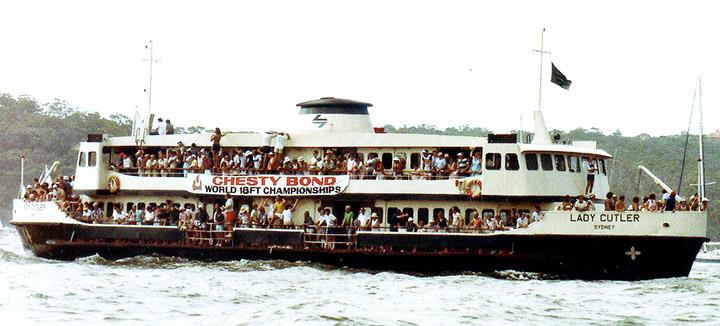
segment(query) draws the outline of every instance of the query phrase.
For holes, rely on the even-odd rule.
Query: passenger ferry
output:
[[[602,199],[609,190],[607,165],[613,157],[590,141],[557,142],[550,137],[540,110],[534,113],[536,129],[532,141],[516,134],[475,137],[385,133],[371,124],[369,103],[333,98],[326,98],[300,103],[296,124],[301,130],[266,133],[226,133],[214,147],[210,134],[178,134],[152,135],[146,122],[129,136],[90,135],[79,146],[73,190],[76,199],[38,201],[19,198],[14,201],[12,224],[18,229],[24,245],[39,257],[66,260],[97,254],[110,259],[139,255],[158,254],[205,260],[272,259],[315,262],[354,268],[424,273],[511,270],[546,273],[560,277],[627,280],[687,276],[706,237],[707,211],[604,211],[601,200],[590,197],[590,205],[581,211],[561,209],[567,196],[590,195],[586,190],[589,177],[595,179],[592,192]],[[429,153],[455,159],[454,169],[435,165]],[[166,163],[148,168],[145,155],[163,157]],[[350,172],[341,157],[358,157]],[[167,159],[174,156],[183,160],[173,167],[167,166]],[[229,155],[209,164],[213,152]],[[37,183],[53,182],[49,172]],[[195,162],[182,164],[193,153]]]

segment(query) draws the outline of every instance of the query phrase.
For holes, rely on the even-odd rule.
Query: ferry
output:
[[[156,254],[203,260],[271,259],[312,262],[377,271],[387,270],[414,273],[455,273],[509,270],[534,272],[569,278],[631,280],[687,276],[706,237],[707,212],[702,210],[676,211],[604,211],[601,199],[609,192],[608,168],[612,156],[589,141],[560,142],[549,135],[541,111],[534,111],[535,135],[510,134],[479,137],[387,133],[371,124],[369,103],[336,98],[323,98],[300,103],[295,125],[300,129],[282,132],[221,134],[219,143],[211,134],[151,134],[149,121],[140,122],[130,136],[91,135],[79,144],[72,193],[65,201],[19,198],[13,201],[12,224],[19,230],[24,246],[41,258],[68,260],[96,254],[109,259]],[[237,168],[183,166],[147,168],[144,156],[203,155],[207,152],[221,164],[245,157]],[[360,169],[348,171],[341,167],[320,166],[341,156],[357,158]],[[575,198],[586,194],[591,204],[581,211],[561,209],[568,196]],[[457,162],[454,170],[433,166],[432,153],[444,153]],[[52,182],[52,173],[46,173],[37,183]],[[593,190],[588,192],[588,179],[594,179]],[[124,167],[130,156],[139,159]],[[251,163],[258,154],[262,164]],[[138,212],[143,218],[126,218]],[[90,208],[92,219],[81,208]],[[228,153],[229,161],[217,154]],[[208,218],[197,218],[200,210]],[[274,164],[265,161],[275,155]]]

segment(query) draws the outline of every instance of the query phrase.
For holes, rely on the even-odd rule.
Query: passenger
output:
[[[607,211],[615,211],[615,206],[614,195],[611,191],[606,194],[606,198],[604,202],[604,210]]]
[[[447,161],[443,153],[442,152],[438,152],[433,162],[433,173],[434,175],[439,177],[443,175],[447,170]]]
[[[490,230],[494,230],[494,218],[492,214],[488,212],[487,212],[483,214],[483,218],[482,219],[484,223],[484,225],[483,229]]]
[[[445,154],[444,156],[446,160],[447,164],[446,175],[450,176],[453,179],[457,179],[457,163],[449,154]]]
[[[268,228],[269,226],[269,218],[264,206],[259,206],[258,210],[258,214],[257,221],[259,227],[264,228]]]
[[[355,215],[351,210],[351,206],[347,205],[345,208],[343,219],[341,222],[340,226],[346,228],[348,232],[350,232],[353,225],[354,225],[355,221]]]
[[[650,193],[650,194],[648,197],[647,206],[647,210],[653,212],[657,211],[659,207],[656,201],[656,196],[654,193]]]
[[[133,162],[130,156],[125,154],[126,153],[121,153],[122,161],[123,172],[129,172],[134,166]]]
[[[625,195],[621,195],[615,204],[615,211],[622,212],[626,211]]]
[[[662,202],[668,202],[666,201],[670,198],[671,194],[669,193],[663,188],[662,190],[661,188],[661,193],[660,200],[664,201]]]
[[[371,217],[371,222],[370,220],[372,232],[373,231],[378,231],[380,230],[382,221],[377,214],[373,212],[370,217]]]
[[[527,228],[529,224],[529,221],[526,212],[522,212],[520,216],[517,220],[516,224],[516,228]]]
[[[476,176],[481,174],[482,173],[481,168],[482,170],[482,152],[478,150],[473,153],[473,154],[470,166],[470,172],[472,176]]]
[[[482,228],[482,223],[483,223],[482,219],[480,219],[478,212],[475,210],[470,213],[470,216],[471,220],[469,226],[468,224],[468,228],[472,229],[479,230]]]
[[[428,232],[439,232],[439,228],[436,222],[434,221],[430,221],[428,228],[427,226]]]
[[[188,173],[190,173],[190,167],[193,160],[193,157],[189,152],[184,155],[182,162],[183,173],[183,177],[187,177]]]
[[[223,208],[219,205],[218,204],[214,204],[214,216],[213,220],[215,224],[215,231],[224,231],[225,215],[223,212]]]
[[[337,174],[341,175],[343,174],[347,174],[347,164],[346,160],[345,155],[338,155],[337,157],[336,164],[336,168],[333,174]]]
[[[231,225],[235,225],[235,203],[230,195],[231,194],[225,194],[225,205],[223,208],[225,211],[225,219],[227,223]]]
[[[427,227],[426,229],[425,224],[423,220],[421,218],[418,222],[418,232],[427,232]]]
[[[164,211],[165,205],[164,203],[154,208],[154,218],[155,216],[153,223],[154,226],[165,225],[165,224],[167,220]]]
[[[284,212],[286,202],[285,199],[280,196],[276,196],[272,204],[272,216],[270,216],[270,226],[282,224],[283,218],[283,210]]]
[[[640,198],[636,196],[635,197],[634,196],[630,205],[629,205],[627,210],[630,211],[641,211]]]
[[[313,150],[312,155],[308,163],[308,170],[309,174],[318,174],[320,170],[318,165],[321,160],[318,150]]]
[[[165,123],[166,125],[165,130],[166,128],[166,133],[167,135],[171,135],[175,133],[175,131],[174,127],[169,119],[166,119]]]
[[[167,160],[167,174],[174,177],[178,175],[178,167],[180,160],[178,154],[178,152],[174,151],[169,151],[169,154]]]
[[[418,228],[417,224],[415,224],[413,218],[409,218],[407,224],[406,223],[406,228],[407,232],[417,232]]]
[[[690,210],[695,211],[696,211],[699,209],[700,205],[700,199],[698,193],[695,193],[692,197],[691,195],[689,202],[690,206]]]
[[[359,212],[358,216],[356,220],[357,227],[361,230],[368,231],[371,229],[371,217],[367,212],[365,208],[366,207],[362,207]]]
[[[702,205],[700,210],[703,211],[707,211],[709,206],[709,199],[707,198],[702,198]]]
[[[282,224],[287,227],[289,226],[293,226],[292,212],[294,211],[297,205],[298,201],[298,199],[296,199],[294,203],[294,204],[287,203],[284,205],[284,209],[282,212]]]
[[[275,142],[274,151],[278,157],[282,157],[284,153],[284,149],[287,142],[290,138],[289,134],[288,134],[284,132],[278,132],[280,133],[275,133]]]
[[[146,177],[150,177],[154,176],[154,171],[157,164],[157,160],[155,158],[154,153],[153,155],[147,154],[145,154],[144,159],[145,171],[145,175]]]
[[[212,134],[210,140],[212,143],[212,156],[213,168],[217,169],[219,165],[219,156],[221,149],[220,141],[224,135],[220,130],[219,128],[215,128],[213,135]]]
[[[309,211],[305,211],[303,217],[303,223],[305,226],[314,225],[315,223],[312,218]]]
[[[583,195],[579,195],[581,196],[578,196],[576,201],[575,202],[574,207],[576,211],[586,211],[588,210],[587,206],[588,206],[584,196]]]
[[[183,226],[186,230],[192,223],[192,215],[191,210],[189,207],[187,208],[179,211],[178,225],[181,230],[183,229]]]
[[[378,159],[376,159],[374,163],[374,171],[375,179],[378,180],[382,180],[386,179],[386,174],[382,161]]]
[[[571,211],[573,208],[573,203],[572,203],[570,195],[566,195],[563,201],[559,206],[558,204],[557,210],[567,211]]]
[[[155,217],[155,210],[154,210],[152,205],[147,205],[145,214],[144,215],[144,220],[143,224],[146,225],[151,225],[154,223]]]
[[[587,160],[586,165],[588,174],[587,175],[587,181],[585,190],[585,194],[591,194],[593,190],[594,184],[595,174],[597,170],[597,169],[594,164],[592,158],[588,157],[585,159]]]
[[[421,155],[420,170],[423,171],[425,179],[429,179],[428,180],[432,178],[433,162],[433,157],[429,154],[427,150],[423,149],[421,152]]]
[[[458,157],[457,162],[457,175],[460,176],[466,176],[470,175],[470,163],[469,163],[467,158],[465,158],[463,153],[458,153],[457,156]]]
[[[448,222],[444,215],[442,211],[441,210],[438,214],[437,221],[437,225],[439,229],[439,232],[447,232],[448,230]]]
[[[687,200],[683,198],[681,198],[677,208],[676,211],[688,211],[689,209],[689,207],[687,203]]]
[[[167,160],[165,156],[165,153],[161,151],[158,155],[157,166],[157,172],[154,176],[167,177]]]
[[[85,202],[85,205],[83,205],[83,210],[82,221],[85,223],[93,223],[93,211]]]
[[[198,159],[198,165],[203,174],[210,175],[212,174],[213,164],[206,150],[202,150],[200,155]]]
[[[73,212],[71,217],[76,220],[82,222],[83,222],[83,207],[82,205],[78,205],[76,209]]]
[[[499,215],[496,215],[494,220],[494,224],[493,229],[496,230],[503,230],[505,229],[505,225]]]
[[[541,210],[540,206],[535,205],[534,210],[531,216],[530,223],[532,223],[537,222],[541,220]]]
[[[256,227],[261,224],[260,223],[261,221],[259,217],[259,213],[258,204],[253,203],[250,210],[249,220],[249,227]]]
[[[157,128],[156,129],[157,135],[166,135],[167,133],[167,128],[166,130],[167,125],[164,123],[162,118],[158,118],[157,122],[158,122]]]
[[[243,204],[239,211],[237,221],[238,222],[240,227],[250,227],[251,225],[251,219],[250,215],[248,211],[248,206]]]
[[[595,201],[596,198],[594,194],[590,194],[589,197],[589,198],[587,201],[587,210],[590,211],[594,211],[596,210],[595,203],[594,205]]]
[[[461,216],[460,209],[456,206],[452,206],[454,207],[451,207],[448,214],[451,220],[452,226],[457,230],[463,229],[465,226],[465,222],[463,218]]]
[[[127,214],[123,211],[122,210],[120,205],[115,203],[112,218],[114,224],[123,224],[127,218]]]
[[[325,220],[324,220],[326,227],[326,233],[329,235],[338,233],[338,230],[336,228],[338,222],[336,217],[329,208],[324,210],[325,216]],[[328,237],[328,241],[333,242],[334,242],[334,237]]]
[[[336,169],[336,163],[333,151],[331,150],[327,150],[324,159],[323,158],[322,163],[321,170],[322,174],[327,175],[333,174]]]
[[[204,230],[208,230],[208,225],[207,223],[209,219],[209,215],[208,214],[202,206],[201,206],[197,208],[197,213],[195,216],[195,222],[194,224],[200,229]]]
[[[388,219],[389,231],[392,232],[397,232],[398,230],[399,220],[399,216],[403,214],[403,213],[400,209],[396,209],[396,212],[393,214],[388,213]]]
[[[356,174],[357,172],[357,167],[356,154],[352,153],[354,154],[351,154],[345,165],[345,168],[347,175],[351,176]]]
[[[640,211],[649,211],[648,204],[648,200],[650,199],[646,196],[647,197],[643,197],[642,202],[642,204],[640,206]]]
[[[355,153],[353,160],[355,161],[354,168],[352,171],[352,174],[355,178],[360,179],[362,178],[362,174],[364,173],[365,169],[365,165],[361,157],[356,154]]]
[[[293,164],[292,159],[288,156],[286,156],[283,161],[279,171],[281,175],[290,175],[294,174]]]
[[[400,210],[399,208],[397,211],[396,220],[397,218],[397,226],[401,227],[405,227],[407,224],[408,219],[411,217],[410,214]]]
[[[59,187],[57,183],[52,184],[51,198],[52,200],[57,201],[64,201],[65,199],[65,193],[63,189]]]
[[[400,180],[404,178],[404,167],[403,163],[400,159],[399,157],[395,156],[394,158],[393,156],[392,168],[393,178],[397,180]]]
[[[665,200],[664,209],[666,211],[670,211],[672,212],[676,210],[676,206],[677,202],[676,194],[673,190],[668,196],[669,197]]]
[[[365,175],[367,179],[371,179],[371,176],[375,176],[375,171],[378,159],[377,154],[373,153],[369,153],[367,161],[365,163]]]
[[[253,151],[251,155],[252,159],[252,174],[260,174],[262,173],[262,169],[263,161],[264,156],[261,150],[257,149]]]
[[[96,224],[102,224],[104,220],[103,216],[103,212],[101,208],[99,207],[98,203],[94,203],[93,206],[93,223]]]

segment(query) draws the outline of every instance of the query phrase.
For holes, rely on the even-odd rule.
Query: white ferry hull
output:
[[[220,247],[188,241],[185,233],[174,227],[89,224],[80,223],[59,215],[51,216],[52,206],[42,206],[33,216],[19,207],[12,222],[19,231],[24,245],[36,255],[44,258],[66,260],[97,254],[108,259],[155,254],[204,260],[277,259],[292,261],[310,261],[332,265],[375,270],[389,270],[418,273],[452,273],[473,271],[482,272],[510,270],[545,273],[559,277],[590,279],[617,279],[630,280],[687,276],[703,243],[708,240],[704,235],[705,214],[695,212],[685,213],[627,213],[625,218],[604,219],[602,228],[595,228],[590,217],[588,221],[571,221],[577,212],[548,212],[542,221],[531,224],[530,228],[487,233],[358,232],[351,247],[326,249],[307,244],[304,230],[250,229],[235,228],[228,236],[224,245]]]

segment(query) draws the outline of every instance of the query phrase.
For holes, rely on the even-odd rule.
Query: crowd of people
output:
[[[366,157],[354,152],[339,153],[329,149],[322,153],[315,149],[309,157],[301,156],[293,157],[285,155],[284,143],[290,138],[286,133],[275,133],[273,137],[283,139],[277,142],[274,147],[267,146],[256,148],[233,148],[220,146],[220,142],[224,135],[218,128],[211,136],[212,146],[208,148],[200,147],[193,143],[188,147],[182,142],[177,142],[177,147],[161,150],[153,150],[140,147],[136,152],[120,152],[115,161],[111,163],[111,168],[118,171],[148,177],[187,176],[190,173],[221,174],[226,175],[278,174],[291,175],[314,175],[347,174],[356,178],[369,179],[423,179],[467,176],[482,174],[482,151],[474,151],[468,159],[462,151],[453,157],[438,150],[422,150],[416,164],[412,164],[411,169],[407,170],[407,158],[403,156],[394,156],[391,163],[385,161],[375,153],[369,153]]]
[[[696,193],[687,199],[677,195],[674,191],[668,192],[663,189],[659,197],[655,193],[651,193],[642,198],[635,196],[628,202],[623,194],[619,196],[612,192],[608,192],[603,203],[604,211],[615,211],[619,212],[632,211],[659,212],[692,211],[704,211],[708,209],[709,201],[707,198],[702,198]],[[573,201],[573,197],[566,195],[564,201],[555,209],[565,211],[592,211],[596,210],[594,202],[596,197],[593,193],[588,196],[580,195]]]
[[[40,182],[39,178],[34,178],[31,185],[27,185],[23,197],[24,201],[64,201],[69,198],[74,198],[73,191],[73,186],[75,178],[74,176],[57,176],[52,183],[46,182]]]
[[[358,231],[421,232],[487,232],[523,228],[542,218],[540,207],[536,206],[534,211],[513,209],[501,210],[499,214],[492,212],[479,213],[477,209],[469,209],[464,217],[457,206],[451,207],[446,217],[444,210],[438,210],[430,221],[425,218],[415,218],[402,210],[390,211],[385,226],[382,216],[363,207],[354,212],[351,206],[346,206],[343,212],[333,212],[331,208],[320,207],[314,217],[309,211],[304,211],[302,222],[298,223],[293,217],[299,200],[289,200],[283,197],[266,198],[259,202],[251,205],[242,205],[236,210],[234,201],[230,195],[225,195],[225,202],[215,202],[210,213],[201,206],[196,208],[193,204],[180,205],[169,200],[163,203],[139,206],[131,203],[125,208],[118,204],[113,205],[111,213],[109,207],[107,215],[99,203],[83,203],[68,213],[71,217],[81,222],[97,224],[109,223],[114,224],[168,226],[177,226],[182,230],[227,231],[236,228],[299,228],[311,233],[351,234]]]

